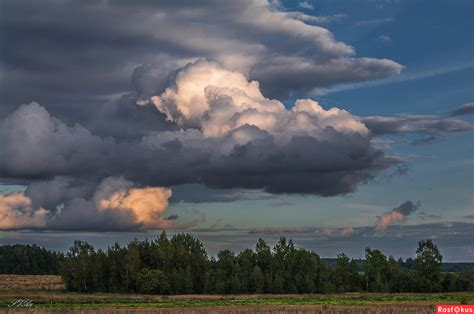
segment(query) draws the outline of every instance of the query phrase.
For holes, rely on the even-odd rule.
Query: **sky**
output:
[[[414,257],[418,240],[434,239],[446,261],[474,261],[474,134],[474,3],[470,1],[366,0],[276,1],[254,0],[224,1],[211,0],[201,1],[16,1],[0,0],[0,244],[33,243],[64,252],[75,239],[87,240],[99,248],[136,239],[153,238],[166,229],[167,233],[190,232],[202,240],[211,254],[223,249],[239,250],[254,246],[260,237],[274,244],[281,235],[292,239],[297,246],[313,250],[325,258],[344,252],[355,259],[363,256],[365,247],[377,248],[394,257]]]

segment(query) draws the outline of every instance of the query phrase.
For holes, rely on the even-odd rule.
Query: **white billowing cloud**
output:
[[[168,119],[182,125],[191,124],[198,124],[203,118],[203,114],[210,109],[210,103],[209,98],[213,97],[217,98],[219,91],[223,89],[227,89],[228,93],[232,93],[237,97],[239,93],[241,98],[238,105],[244,105],[248,102],[255,103],[264,98],[260,91],[258,82],[254,81],[249,82],[243,74],[224,69],[218,64],[213,62],[199,61],[183,68],[177,75],[175,85],[166,89],[160,96],[152,97],[153,102],[160,112],[164,113]]]
[[[24,229],[36,228],[45,226],[49,211],[42,208],[34,209],[31,206],[31,199],[22,192],[19,192],[5,195],[0,194],[0,230],[19,229]]]
[[[152,97],[153,102],[158,110],[166,115],[167,119],[176,123],[183,128],[196,128],[200,130],[204,138],[221,138],[230,134],[239,139],[241,144],[248,142],[252,139],[252,135],[242,130],[243,126],[253,126],[273,136],[277,141],[286,143],[294,136],[308,136],[322,139],[324,129],[328,127],[345,134],[352,134],[357,133],[361,136],[368,137],[369,133],[364,124],[356,117],[344,110],[336,108],[325,110],[315,101],[308,99],[297,100],[292,108],[288,110],[279,100],[271,100],[263,96],[256,81],[248,81],[243,74],[228,70],[213,62],[199,61],[185,67],[177,76],[174,85],[166,89],[161,95]],[[193,135],[198,136],[195,131],[191,131]],[[259,136],[257,131],[254,136]],[[183,135],[181,131],[179,138]]]
[[[342,109],[336,108],[324,109],[315,101],[308,99],[297,100],[291,108],[286,108],[282,102],[264,97],[258,81],[250,81],[242,74],[225,68],[214,62],[200,60],[185,67],[176,74],[175,80],[163,93],[150,97],[155,107],[180,129],[176,131],[156,132],[142,138],[142,143],[154,151],[165,149],[174,156],[169,165],[182,161],[188,171],[180,175],[216,187],[231,187],[262,188],[268,192],[303,193],[307,192],[322,195],[333,195],[353,191],[358,184],[373,177],[378,171],[400,163],[396,159],[385,156],[370,145],[371,133],[359,118]],[[183,171],[177,169],[174,175]]]
[[[96,203],[99,211],[109,210],[126,211],[131,212],[134,219],[134,223],[142,224],[146,228],[153,228],[164,227],[170,224],[171,220],[166,220],[162,217],[168,206],[168,200],[172,194],[170,189],[158,187],[154,187],[134,188],[130,187],[131,183],[121,178],[115,178],[111,177],[104,180],[99,187],[95,197]]]

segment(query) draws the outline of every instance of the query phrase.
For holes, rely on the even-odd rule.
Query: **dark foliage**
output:
[[[32,275],[46,275],[59,274],[60,263],[63,258],[63,254],[47,250],[42,247],[16,244],[14,245],[6,245],[0,246],[0,274],[19,274],[23,275],[27,274]]]
[[[24,245],[10,245],[0,246],[0,273],[23,274],[61,274],[67,290],[82,292],[112,292],[158,294],[186,294],[197,293],[220,294],[257,293],[325,293],[358,291],[381,292],[445,292],[474,290],[474,272],[463,265],[464,272],[442,272],[442,258],[435,244],[430,240],[420,241],[416,259],[398,260],[386,256],[379,250],[367,248],[365,259],[350,259],[346,254],[340,254],[334,259],[321,259],[315,252],[295,247],[292,242],[283,238],[272,248],[260,238],[254,249],[246,249],[238,254],[228,250],[220,251],[216,257],[209,257],[201,241],[189,234],[177,234],[169,239],[164,231],[159,237],[151,241],[133,241],[123,248],[117,244],[105,250],[95,250],[88,242],[76,241],[65,255],[34,246]]]
[[[254,250],[247,249],[237,254],[228,250],[220,251],[216,257],[209,258],[202,243],[190,234],[178,234],[168,239],[164,231],[160,237],[152,241],[132,241],[125,247],[121,247],[117,244],[105,250],[95,250],[88,243],[77,241],[66,255],[61,270],[62,276],[68,290],[84,292],[121,292],[155,294],[183,294],[198,293],[221,294],[256,293],[326,293],[359,291],[382,292],[426,292],[474,290],[474,273],[441,273],[441,256],[436,246],[431,240],[420,241],[416,259],[404,261],[385,256],[378,250],[366,249],[366,255],[360,272],[360,260],[354,260],[340,253],[331,265],[325,262],[314,252],[294,247],[292,242],[283,238],[272,248],[260,238]]]

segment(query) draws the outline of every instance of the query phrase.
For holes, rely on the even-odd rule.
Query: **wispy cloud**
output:
[[[382,24],[391,23],[395,21],[396,20],[392,17],[388,17],[379,19],[362,20],[354,22],[355,25],[358,26],[373,26]]]
[[[307,1],[304,1],[299,3],[299,7],[304,8],[302,9],[313,10],[314,8],[313,4],[312,4]]]
[[[451,116],[472,115],[473,113],[474,115],[474,103],[466,103],[451,111]]]
[[[382,35],[378,37],[377,40],[383,43],[388,43],[392,41],[392,39],[387,35]]]
[[[419,80],[423,79],[465,70],[469,69],[474,68],[474,62],[466,62],[460,64],[432,69],[409,73],[403,72],[399,75],[384,79],[376,80],[368,82],[357,83],[341,85],[326,89],[318,89],[317,93],[323,94],[327,94],[341,92],[349,90],[394,84],[399,83],[403,83],[409,81]]]

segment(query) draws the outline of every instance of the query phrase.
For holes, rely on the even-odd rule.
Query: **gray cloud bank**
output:
[[[474,126],[470,123],[459,118],[455,118],[455,116],[463,116],[472,114],[474,110],[473,104],[467,103],[451,111],[447,116],[439,115],[413,115],[383,116],[370,116],[361,118],[364,123],[372,132],[374,136],[379,136],[403,134],[413,134],[421,136],[410,143],[415,145],[428,144],[436,140],[445,133],[459,133],[474,130]]]
[[[79,124],[70,125],[51,115],[44,107],[37,103],[22,105],[0,121],[0,177],[32,182],[26,192],[2,196],[0,207],[2,229],[116,230],[160,228],[191,226],[193,223],[163,218],[171,194],[164,186],[187,184],[202,184],[215,188],[257,189],[272,193],[295,193],[328,196],[353,192],[356,187],[388,169],[402,163],[398,158],[385,156],[383,152],[371,146],[369,129],[347,111],[338,108],[324,109],[317,102],[307,99],[298,100],[291,109],[287,109],[280,101],[264,98],[257,81],[250,81],[241,73],[229,70],[216,63],[201,60],[187,65],[172,76],[172,82],[165,90],[143,102],[131,103],[125,95],[116,102],[109,102],[97,111],[96,120],[87,128]],[[151,206],[139,205],[132,201],[139,197],[150,202]],[[148,115],[141,124],[140,115]],[[100,193],[105,189],[109,191],[108,196]],[[136,109],[137,114],[126,114]],[[156,128],[151,122],[156,118]]]
[[[264,0],[221,1],[216,0],[194,1],[61,1],[23,1],[3,0],[0,20],[2,55],[0,62],[0,98],[2,102],[15,105],[36,100],[54,108],[54,114],[67,114],[73,110],[77,116],[83,113],[83,106],[92,107],[111,95],[127,91],[130,86],[130,75],[135,67],[145,64],[151,65],[152,72],[159,77],[192,61],[202,58],[218,62],[227,68],[244,73],[251,79],[260,80],[264,93],[271,97],[284,97],[295,91],[302,91],[349,82],[357,82],[386,77],[400,72],[403,67],[392,60],[371,58],[358,58],[351,46],[336,40],[330,31],[318,25],[327,22],[328,17],[316,17],[297,12],[283,12],[273,2]]]
[[[142,132],[142,137],[133,138],[127,135],[108,136],[116,126],[118,135],[122,124],[109,123],[110,115],[101,116],[102,110],[97,111],[104,125],[108,125],[109,131],[104,135],[101,128],[92,128],[99,136],[79,124],[68,125],[50,114],[45,108],[36,103],[21,106],[0,122],[0,176],[27,180],[46,179],[62,176],[97,180],[111,176],[121,176],[140,184],[166,186],[188,183],[203,183],[211,187],[261,189],[275,193],[310,193],[328,196],[351,192],[361,183],[371,178],[381,171],[399,163],[398,159],[385,156],[382,151],[374,149],[370,143],[370,134],[366,127],[347,111],[336,108],[326,110],[316,102],[309,100],[299,100],[291,110],[286,109],[281,102],[265,98],[260,92],[258,82],[246,80],[242,74],[225,69],[214,63],[200,61],[183,68],[178,74],[174,83],[161,94],[153,98],[154,104],[137,105],[119,100],[117,106],[132,106],[131,110],[154,112],[158,127]],[[132,115],[129,127],[133,130],[136,123]]]
[[[218,189],[250,189],[273,193],[291,193],[330,196],[353,192],[359,185],[404,166],[399,158],[386,155],[371,143],[372,135],[412,132],[426,134],[472,130],[471,124],[455,118],[405,117],[357,117],[342,108],[324,108],[311,99],[299,99],[289,108],[274,98],[338,84],[376,79],[399,73],[403,67],[392,60],[356,57],[353,48],[337,40],[315,20],[305,23],[308,18],[294,12],[283,12],[269,2],[261,0],[238,2],[220,1],[188,2],[162,1],[158,2],[92,1],[83,2],[63,1],[3,1],[0,21],[2,53],[0,61],[0,178],[31,183],[26,191],[0,196],[0,229],[117,230],[190,227],[196,222],[164,215],[171,195],[167,187],[178,185],[203,185]],[[134,204],[137,198],[148,200],[155,205]]]
[[[197,222],[163,218],[170,198],[164,187],[179,185],[191,186],[202,184],[215,189],[247,189],[275,193],[291,193],[330,196],[350,193],[360,185],[378,176],[399,173],[404,167],[403,161],[396,157],[387,156],[372,144],[372,134],[377,132],[372,118],[361,119],[340,108],[325,109],[311,99],[299,99],[289,110],[280,101],[264,97],[257,81],[250,81],[242,74],[225,68],[217,63],[201,60],[190,64],[171,74],[166,88],[143,101],[126,94],[115,101],[106,103],[96,111],[93,121],[86,127],[79,124],[68,124],[49,113],[46,108],[35,102],[18,107],[0,122],[0,178],[33,182],[25,193],[2,196],[0,207],[3,216],[1,229],[106,230],[121,230],[192,227]],[[130,200],[141,193],[152,196],[155,207],[132,206]],[[97,193],[103,189],[103,185],[115,181],[120,182],[108,197],[98,198]],[[240,193],[222,194],[220,198],[236,199]],[[464,131],[472,128],[467,122],[463,122]],[[403,132],[403,127],[395,127],[394,132]]]

